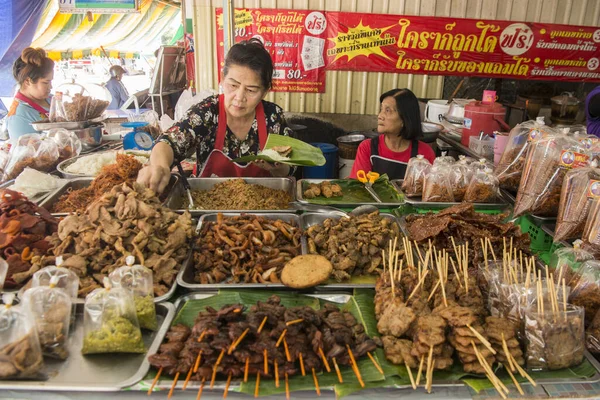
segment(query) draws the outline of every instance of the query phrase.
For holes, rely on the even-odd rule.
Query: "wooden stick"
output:
[[[433,358],[432,360],[433,350],[433,346],[430,346],[427,362],[426,379],[426,389],[429,390],[430,376],[430,369],[432,368]]]
[[[340,371],[339,367],[336,361],[335,356],[334,358],[333,356],[332,361],[334,365],[334,369],[335,368],[339,383],[343,383],[343,378]]]
[[[276,347],[280,347],[279,346],[284,339],[285,335],[287,331],[287,329],[284,329],[277,342],[276,343]]]
[[[455,255],[457,257],[457,261],[459,256],[458,249],[454,240],[453,236],[450,237],[451,240]]]
[[[268,352],[266,348],[263,351],[264,369],[265,376],[269,374],[268,361]]]
[[[169,399],[172,397],[175,387],[179,378],[180,373],[178,372],[177,372],[174,379],[167,397]]]
[[[456,266],[454,260],[455,259],[450,258],[450,261],[452,265],[455,275],[456,279],[457,277],[457,281],[459,284],[460,288],[463,288],[460,277],[456,268]]]
[[[248,379],[249,361],[249,357],[247,357],[245,363],[244,378],[244,382],[247,383]]]
[[[418,288],[422,285],[429,271],[430,270],[426,270],[421,279],[417,284],[406,301],[405,303],[409,303],[408,302],[416,292]]]
[[[265,316],[262,321],[257,331],[258,334],[260,334],[263,328],[267,321],[268,317],[266,316]]]
[[[163,370],[163,367],[160,367],[147,393],[149,395],[151,395],[153,390],[161,375]]]
[[[496,254],[495,254],[493,246],[491,241],[488,236],[486,239],[489,243],[489,248],[491,251],[494,262],[497,262]]]
[[[481,245],[484,258],[484,263],[486,271],[487,270],[489,269],[487,253],[487,241],[483,241],[485,240],[482,238],[480,238]]]
[[[469,290],[468,273],[468,254],[469,242],[467,241],[465,245],[464,260],[463,269],[464,267],[465,283],[465,290],[468,295]]]
[[[323,362],[323,363],[325,367],[327,372],[331,372],[331,370],[329,364],[325,355],[321,347],[320,346],[318,350]]]
[[[509,368],[506,368],[506,366],[504,366],[505,370],[507,371],[511,378],[520,395],[524,396],[524,393],[520,385],[513,374]]]
[[[290,398],[289,382],[288,378],[288,374],[286,371],[284,375],[285,379],[285,384],[286,396],[286,400],[289,400]]]
[[[300,319],[298,319],[291,321],[286,322],[286,326],[290,326],[295,324],[302,323],[304,321],[301,317]]]
[[[202,379],[200,387],[197,395],[196,400],[200,400],[203,390],[205,383],[206,378],[204,377],[202,377]]]
[[[441,281],[442,280],[438,280],[438,281],[432,290],[427,300],[429,302],[434,295],[440,285]]]
[[[438,268],[437,266],[438,272],[439,277],[440,275],[441,288],[442,292],[443,300],[445,307],[448,307],[448,305],[445,290],[445,284],[443,281],[443,269],[441,264],[438,264]]]
[[[284,337],[283,342],[287,361],[290,362],[291,362],[291,358],[288,347],[287,342]]]
[[[403,265],[404,259],[400,260],[400,264],[398,268],[397,279],[398,282],[401,282],[402,272]],[[399,254],[396,254],[395,262],[395,266],[398,266],[399,256]]]
[[[480,353],[475,345],[473,341],[470,341],[473,347],[477,358],[480,364],[484,369],[488,378],[493,385],[501,396],[506,400],[506,395],[503,393],[505,388],[508,394],[508,390],[497,377],[493,372],[491,368],[485,359]]]
[[[199,367],[202,354],[202,350],[199,351],[199,352],[193,368],[193,372],[196,373]]]
[[[274,363],[275,379],[275,385],[278,389],[280,385],[279,378],[278,364],[276,359],[274,359]]]
[[[240,336],[234,343],[232,343],[228,350],[228,354],[231,354],[243,339],[249,331],[249,328],[246,328]]]
[[[257,398],[259,397],[259,393],[260,379],[260,372],[257,372],[254,397]]]
[[[301,352],[299,354],[299,359],[301,370],[302,376],[304,376],[306,375],[305,370],[305,368],[303,360],[303,356]]]
[[[232,377],[232,376],[231,372],[228,376],[228,377],[224,391],[223,398],[224,399],[228,398],[227,397],[228,392],[230,385]]]
[[[493,348],[490,342],[475,329],[469,324],[466,325],[482,343],[482,344],[489,349],[492,353],[492,354],[496,355],[496,351]]]
[[[508,348],[507,343],[504,336],[504,333],[502,333],[502,346],[503,350],[505,353],[505,357],[508,361],[511,371],[515,371],[516,369],[513,363],[511,358],[508,355],[510,352]]]
[[[525,378],[535,387],[537,386],[537,384],[518,363],[517,363],[515,358],[509,353],[508,355],[512,360],[517,370],[521,376]]]
[[[417,386],[414,379],[411,368],[410,367],[408,364],[405,364],[409,376],[411,383],[411,387],[412,385],[413,390],[416,390]]]
[[[416,384],[418,386],[419,386],[422,372],[423,365],[424,365],[425,356],[424,353],[421,357],[421,358],[417,375]]]
[[[182,390],[182,391],[186,390],[188,384],[194,369],[192,365],[189,370],[183,385]]]
[[[427,380],[426,389],[428,393],[431,393],[432,385],[432,376],[434,369],[435,363],[434,361],[436,360],[432,360],[431,366],[428,372],[427,373]]]
[[[567,300],[566,281],[564,277],[562,280],[562,284],[563,302],[563,308],[565,319],[566,321],[567,317]]]
[[[523,252],[521,251],[519,251],[519,264],[520,268],[521,280],[520,282],[524,281],[523,280],[524,269],[523,268]]]
[[[318,379],[315,370],[315,368],[312,368],[312,373],[315,386],[315,389],[318,396],[322,395],[321,394]]]
[[[367,352],[367,354],[370,359],[378,371],[383,375],[384,375],[384,371],[383,370],[377,361],[370,352]]]
[[[362,388],[366,387],[362,378],[361,374],[355,359],[351,349],[349,345],[346,345],[349,356],[356,376]]]
[[[214,366],[213,367],[213,371],[210,385],[210,389],[213,389],[216,376],[217,372],[217,368],[221,361],[224,355],[225,351],[223,348]]]
[[[422,256],[422,254],[419,248],[418,242],[414,241],[415,247],[417,251],[419,259],[420,259],[421,264],[425,264],[425,260]]]
[[[382,262],[383,270],[382,275],[383,273],[384,282],[386,279],[386,266],[385,259],[386,261],[385,253],[385,249],[382,249]]]

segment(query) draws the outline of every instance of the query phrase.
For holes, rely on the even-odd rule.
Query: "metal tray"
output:
[[[459,204],[462,202],[426,202],[422,200],[421,196],[417,197],[409,197],[405,195],[405,203],[416,207],[420,207],[434,210],[443,209]],[[500,194],[501,202],[495,203],[473,203],[475,210],[500,210],[508,207],[511,203],[504,196],[504,194],[501,190]],[[395,188],[401,193],[402,193],[401,187],[404,180],[403,179],[391,180]]]
[[[192,247],[191,254],[186,261],[177,276],[177,284],[182,287],[191,290],[209,290],[243,288],[277,288],[282,289],[287,287],[280,283],[231,283],[201,284],[193,282],[195,273],[193,262],[193,254],[195,250],[195,241]],[[268,219],[280,219],[289,222],[294,222],[301,228],[300,216],[293,214],[264,212],[262,213],[251,213],[251,214],[264,217]],[[201,217],[197,225],[195,237],[197,238],[204,222],[214,222],[217,218],[217,214],[206,214]],[[224,216],[229,217],[242,215],[241,211],[236,213],[223,213]],[[306,246],[302,238],[301,250],[301,254],[306,254]]]
[[[379,208],[384,208],[397,207],[403,204],[403,201],[394,202],[390,203],[378,202],[373,198],[373,202],[359,203],[335,203],[329,204],[332,206],[346,208],[353,208],[360,205],[371,205],[375,206]],[[324,181],[340,181],[340,179],[302,179],[297,182],[297,187],[296,192],[299,203],[312,204],[309,199],[304,199],[303,194],[302,186],[303,182],[312,183],[318,184]],[[392,186],[397,190],[399,189],[395,186]],[[401,194],[400,190],[398,194]],[[365,189],[366,193],[368,191]]]
[[[57,170],[63,177],[67,179],[86,178],[90,177],[92,178],[95,176],[83,174],[67,172],[66,168],[80,159],[89,156],[91,152],[82,153],[78,156],[67,159],[63,161],[57,165]],[[111,146],[111,144],[106,144],[99,146],[103,148],[101,152],[99,148],[93,149],[93,152],[98,154],[105,153],[113,152],[117,151],[113,149],[109,150],[105,148]],[[125,151],[124,154],[139,155],[134,151]],[[118,145],[120,146],[123,144],[119,143]],[[148,160],[149,158],[149,153],[148,154]],[[113,147],[116,145],[112,145]]]
[[[75,326],[70,334],[69,343],[70,357],[64,361],[45,359],[45,373],[49,376],[46,381],[23,380],[19,381],[0,381],[0,389],[51,391],[118,391],[124,388],[135,384],[143,379],[150,369],[150,365],[147,359],[147,355],[156,353],[175,315],[175,307],[169,303],[158,303],[156,307],[159,329],[154,332],[142,330],[143,340],[149,351],[145,354],[99,354],[83,356],[81,350],[83,339],[83,304],[77,304]]]
[[[57,203],[61,196],[71,190],[78,190],[84,188],[89,187],[94,178],[90,177],[85,178],[79,178],[70,180],[61,187],[57,189],[46,197],[39,205],[51,211],[52,207]],[[179,180],[179,176],[174,174],[173,174],[167,187],[160,197],[164,205],[168,194],[174,186],[176,186]],[[51,213],[55,216],[60,217],[69,215],[71,213]]]
[[[207,214],[222,212],[233,213],[285,213],[295,212],[294,208],[288,207],[287,209],[275,210],[191,210],[183,208],[183,200],[187,197],[182,182],[174,187],[166,201],[166,206],[179,212],[188,211],[193,216],[199,216]],[[292,201],[296,201],[295,178],[287,177],[282,178],[242,178],[249,184],[256,184],[273,189],[286,191],[290,196]],[[188,181],[192,191],[197,190],[210,191],[216,184],[231,180],[233,178],[190,178]]]
[[[56,122],[52,123],[47,120],[43,120],[37,121],[31,123],[32,127],[37,131],[44,131],[57,128],[62,128],[68,130],[84,129],[93,124],[104,121],[107,118],[104,114],[99,117],[92,119],[88,121],[70,122],[71,121],[63,122]]]

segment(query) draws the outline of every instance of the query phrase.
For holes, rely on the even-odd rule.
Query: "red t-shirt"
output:
[[[362,170],[366,172],[373,170],[370,158],[371,154],[371,139],[367,139],[360,143],[352,170],[349,178],[356,179],[357,171]],[[379,156],[401,162],[408,163],[411,154],[412,146],[412,142],[407,149],[401,152],[396,152],[389,149],[385,143],[384,136],[380,134],[378,148]],[[422,155],[433,164],[435,158],[435,154],[432,148],[424,142],[418,141],[418,154]]]

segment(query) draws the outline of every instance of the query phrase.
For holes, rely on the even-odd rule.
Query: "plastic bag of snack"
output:
[[[62,102],[66,121],[77,122],[88,121],[100,117],[109,105],[112,98],[109,91],[105,87],[94,84],[87,84],[83,85],[74,83],[68,83],[60,86],[57,90],[63,93]]]
[[[66,122],[67,118],[63,102],[63,93],[60,91],[56,91],[54,96],[52,97],[50,106],[49,117],[50,122],[54,123],[61,122]]]
[[[133,295],[136,308],[137,319],[141,328],[152,330],[157,329],[157,323],[155,306],[154,301],[153,276],[152,270],[140,265],[134,265],[135,257],[131,256],[126,257],[126,265],[116,269],[108,276],[114,288],[119,287],[129,290]]]
[[[486,169],[494,169],[494,165],[488,160],[484,158],[482,158],[477,161],[472,163],[471,162],[471,167],[473,170],[473,172],[479,171],[483,171]]]
[[[2,290],[4,286],[4,284],[8,270],[8,264],[4,259],[0,257],[0,290]]]
[[[2,299],[4,304],[0,308],[0,357],[2,369],[0,367],[0,380],[32,378],[39,378],[44,365],[43,358],[35,325],[33,320],[27,311],[21,305],[13,306],[14,294],[3,294]]]
[[[578,274],[581,267],[584,262],[594,259],[594,256],[589,252],[581,248],[582,241],[578,240],[573,243],[573,247],[562,247],[555,250],[550,259],[549,267],[553,270],[553,274],[555,278],[555,283],[562,284],[563,280],[570,288],[574,288],[579,278]]]
[[[600,181],[591,180],[587,189],[588,195],[592,197],[592,202],[591,202],[588,215],[581,238],[583,242],[583,248],[587,249],[597,257],[600,257]]]
[[[590,207],[594,198],[594,194],[589,192],[590,182],[596,180],[600,186],[600,169],[597,168],[597,164],[594,160],[590,167],[586,167],[573,169],[567,172],[562,185],[554,239],[555,243],[565,240],[578,238],[582,235],[588,215]]]
[[[130,291],[123,288],[112,288],[107,276],[104,281],[104,288],[96,289],[86,297],[84,308],[84,334],[82,354],[111,353],[142,353],[146,351],[137,318],[134,299]]]
[[[499,193],[499,180],[493,175],[493,170],[488,168],[482,171],[478,169],[474,174],[465,193],[464,198],[464,202],[483,203],[492,203],[497,201]]]
[[[539,311],[536,303],[526,311],[524,321],[526,345],[525,357],[528,369],[536,371],[543,370],[556,370],[579,365],[583,360],[585,347],[584,342],[585,338],[584,321],[584,308],[558,302],[558,313],[551,310]]]
[[[449,177],[447,166],[442,165],[431,168],[431,171],[425,177],[423,189],[423,201],[428,202],[454,202],[453,192]]]
[[[59,156],[58,163],[67,159],[75,157],[79,155],[82,149],[82,144],[80,140],[75,133],[61,128],[57,129],[51,129],[48,133],[48,137],[54,140],[58,147],[59,152]]]
[[[40,287],[45,287],[50,286],[52,279],[56,277],[57,281],[55,287],[64,291],[74,302],[78,297],[79,283],[79,277],[70,269],[62,267],[63,263],[63,257],[59,255],[56,259],[56,266],[51,265],[43,268],[33,274],[31,288]]]
[[[434,159],[433,166],[441,165],[445,165],[448,166],[453,164],[457,161],[452,156],[448,156],[443,154],[443,155]]]
[[[67,346],[69,335],[69,328],[71,320],[72,304],[70,296],[56,286],[59,280],[58,276],[52,276],[49,286],[41,286],[29,289],[25,292],[24,299],[24,307],[30,311],[35,323],[43,355],[63,360],[67,358],[69,354]]]
[[[543,117],[539,117],[534,120],[524,122],[515,126],[510,132],[508,141],[504,151],[495,171],[500,183],[500,187],[515,193],[517,192],[521,178],[528,150],[531,143],[548,135],[559,133],[556,130],[545,125]]]
[[[600,261],[591,260],[583,263],[577,275],[572,281],[572,289],[569,298],[569,302],[575,305],[583,307],[585,310],[585,315],[590,316],[590,320],[586,321],[588,325],[591,321],[591,318],[597,313],[600,308]]]
[[[409,160],[404,180],[401,189],[409,197],[416,197],[422,195],[424,179],[431,169],[431,163],[422,155],[418,155]]]
[[[160,120],[158,115],[155,111],[151,110],[140,114],[129,113],[128,118],[129,122],[145,122],[149,124],[138,129],[138,131],[144,131],[148,133],[156,140],[161,133],[160,124]]]
[[[461,159],[457,162],[449,166],[449,175],[450,183],[453,189],[453,194],[455,201],[459,202],[463,201],[464,196],[470,181],[473,175],[473,171],[469,164],[464,156],[461,156]]]
[[[600,309],[594,317],[586,330],[586,346],[587,350],[594,354],[600,354]]]
[[[10,159],[5,169],[5,180],[10,180],[14,179],[27,167],[46,172],[50,171],[56,167],[58,161],[59,155],[58,147],[54,141],[38,134],[27,134],[18,138],[14,145],[11,148]]]
[[[589,159],[577,141],[568,136],[557,134],[540,139],[533,143],[528,152],[515,203],[514,212],[515,217],[528,213],[542,216],[553,217],[557,216],[562,184],[567,171],[571,168],[585,166]]]

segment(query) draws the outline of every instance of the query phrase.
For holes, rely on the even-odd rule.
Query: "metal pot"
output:
[[[564,92],[560,95],[551,98],[551,116],[552,120],[556,122],[561,121],[568,122],[575,121],[579,108],[580,100],[573,96],[573,94],[569,92]]]
[[[439,133],[445,128],[441,125],[436,123],[428,122],[422,122],[422,128],[423,136],[419,139],[426,143],[431,143],[435,142],[439,135]]]
[[[339,157],[345,159],[354,160],[356,156],[357,150],[360,143],[365,140],[365,135],[361,134],[349,134],[337,138],[338,146],[338,153]]]
[[[86,128],[73,130],[71,131],[82,141],[82,151],[87,151],[92,150],[97,147],[102,143],[103,134],[103,130],[105,127],[105,123],[99,123],[90,126]]]

